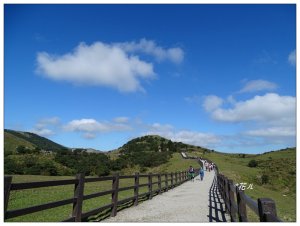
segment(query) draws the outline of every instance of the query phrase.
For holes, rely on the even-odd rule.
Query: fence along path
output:
[[[194,182],[189,181],[180,186],[175,188],[171,191],[167,192],[155,197],[149,202],[144,202],[134,207],[126,209],[120,212],[115,217],[106,219],[101,222],[209,222],[216,221],[223,222],[230,221],[229,215],[225,214],[225,207],[222,200],[220,198],[217,193],[217,187],[214,179],[215,175],[214,171],[209,172],[205,172],[204,180],[200,181],[199,175],[195,178]]]
[[[4,181],[4,218],[5,220],[41,211],[63,206],[69,204],[74,204],[69,218],[64,220],[66,222],[76,222],[85,221],[90,217],[99,214],[100,212],[108,210],[111,216],[113,217],[117,215],[118,209],[122,205],[130,203],[134,205],[138,205],[140,199],[152,199],[153,196],[160,194],[176,187],[182,184],[188,180],[188,172],[178,172],[163,174],[141,174],[137,173],[134,175],[118,175],[95,178],[85,178],[83,174],[78,174],[75,179],[52,181],[18,183],[12,183],[12,176],[5,176]],[[10,191],[48,187],[64,186],[65,185],[74,185],[74,194],[72,198],[52,202],[34,206],[27,207],[19,209],[8,209],[10,197]],[[111,195],[111,203],[86,212],[81,211],[85,200],[103,196],[106,195]],[[101,191],[92,194],[84,195],[84,188],[87,183],[96,182],[101,182],[104,181],[111,181],[112,185],[111,190]],[[118,196],[119,192],[129,190],[133,191],[134,195],[130,197],[121,200]],[[126,187],[120,187],[119,184],[121,179],[133,179],[134,183],[130,186]],[[141,192],[141,188],[147,188],[147,192]],[[148,183],[141,182],[146,180]]]

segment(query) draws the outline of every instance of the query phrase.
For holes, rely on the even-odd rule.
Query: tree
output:
[[[269,181],[269,176],[265,174],[264,173],[261,177],[261,180],[262,184],[267,184]]]
[[[252,160],[249,161],[248,166],[249,167],[254,167],[252,168],[257,167],[258,164],[257,161],[252,159]]]
[[[16,150],[18,154],[26,154],[28,150],[25,146],[21,145],[17,147]]]

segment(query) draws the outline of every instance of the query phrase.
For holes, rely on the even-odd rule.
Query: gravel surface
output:
[[[212,170],[211,172],[205,172],[203,181],[200,181],[199,176],[195,178],[194,182],[190,181],[186,182],[183,184],[166,192],[156,196],[149,200],[141,203],[137,206],[125,209],[117,213],[117,216],[106,219],[100,222],[199,222],[222,221],[228,221],[228,216],[224,214],[222,217],[215,215],[224,212],[217,209],[220,209],[220,204],[215,206],[214,202],[210,202],[210,196],[212,193],[210,190],[212,186],[215,174]],[[216,203],[219,203],[217,200]]]

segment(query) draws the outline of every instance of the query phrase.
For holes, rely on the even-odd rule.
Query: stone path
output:
[[[150,200],[143,202],[138,205],[121,211],[117,213],[117,216],[106,219],[100,222],[220,222],[229,221],[230,219],[228,215],[224,213],[224,203],[221,199],[217,190],[215,178],[215,172],[205,172],[204,180],[201,182],[198,175],[194,182],[190,181],[186,182],[183,184],[166,192],[156,196]]]

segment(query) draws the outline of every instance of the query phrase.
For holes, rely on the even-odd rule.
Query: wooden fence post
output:
[[[85,175],[82,173],[76,175],[76,179],[78,180],[78,183],[75,184],[74,192],[74,196],[73,209],[72,216],[75,217],[75,222],[81,222],[81,220],[82,208],[84,191]]]
[[[149,195],[149,199],[152,199],[152,173],[149,173],[148,178],[148,183]]]
[[[162,189],[160,188],[162,188],[161,183],[161,174],[159,174],[158,177],[158,186],[159,192],[160,194]]]
[[[171,174],[171,188],[173,188],[174,187],[173,174],[172,172]]]
[[[275,203],[272,199],[266,198],[259,198],[258,201],[258,208],[260,220],[261,222],[265,222],[267,221],[266,217],[268,217],[265,215],[272,215],[276,217],[277,217],[277,213]]]
[[[168,174],[165,174],[165,181],[166,191],[168,191]]]
[[[112,196],[112,209],[111,216],[114,217],[117,215],[117,209],[118,197],[119,181],[119,174],[117,174],[119,173],[115,174],[113,179],[112,186],[112,191],[113,189]]]
[[[182,178],[181,172],[182,171],[178,172],[179,178],[179,183],[180,185],[182,181],[181,176]]]
[[[236,190],[237,201],[238,211],[238,217],[240,222],[248,222],[246,208],[246,204],[244,200],[243,201],[242,197],[244,193],[244,191],[239,189],[237,185]]]
[[[6,214],[8,206],[10,193],[11,184],[12,180],[12,176],[5,176],[4,179],[4,219],[6,219]]]
[[[225,179],[224,187],[225,199],[224,197],[225,204],[225,208],[227,213],[230,213],[229,204],[229,197],[228,184],[228,180],[225,176],[224,180]]]
[[[134,186],[135,184],[134,193],[135,198],[134,205],[137,206],[138,204],[138,200],[139,186],[139,174],[137,171],[135,174],[135,182]]]
[[[179,173],[175,172],[175,186],[177,186],[178,180],[178,174]]]
[[[235,200],[234,199],[234,192],[231,188],[232,185],[233,187],[233,180],[228,180],[228,192],[229,204],[230,212],[231,222],[236,222],[236,209],[234,207]]]

